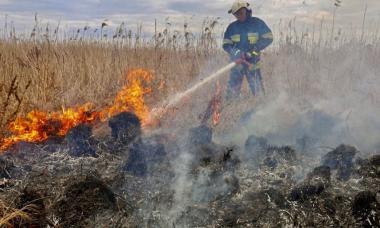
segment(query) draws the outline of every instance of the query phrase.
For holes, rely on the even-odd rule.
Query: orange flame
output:
[[[99,120],[104,121],[117,114],[124,111],[134,112],[140,119],[143,126],[149,117],[149,110],[144,101],[144,95],[151,93],[151,89],[147,85],[153,78],[152,72],[141,69],[137,69],[128,72],[127,77],[127,83],[117,95],[112,106],[106,107],[99,111],[94,111],[94,107],[90,102],[81,106],[72,108],[64,109],[60,112],[53,112],[31,111],[24,117],[19,117],[9,124],[9,129],[12,134],[11,136],[0,141],[0,152],[5,150],[16,143],[21,141],[30,142],[40,142],[45,140],[52,136],[65,136],[69,130],[82,123],[89,124]]]
[[[107,108],[100,112],[100,117],[102,120],[106,120],[112,116],[124,111],[130,111],[135,113],[142,121],[143,126],[149,115],[149,110],[144,101],[144,95],[151,93],[152,89],[146,86],[147,83],[151,82],[153,78],[153,74],[149,71],[141,69],[138,69],[128,72],[127,81],[127,86],[124,86],[121,91],[119,91],[116,97],[112,106]]]
[[[214,95],[209,102],[205,112],[204,111],[203,118],[201,115],[201,124],[206,125],[209,119],[212,118],[212,124],[215,126],[219,124],[220,120],[220,118],[222,99],[221,89],[219,81],[217,81],[216,87],[216,91]]]
[[[221,111],[221,105],[222,101],[221,88],[219,81],[218,81],[216,85],[216,92],[212,101],[212,108],[211,106],[212,112],[212,118],[213,124],[214,126],[218,125],[220,121]]]

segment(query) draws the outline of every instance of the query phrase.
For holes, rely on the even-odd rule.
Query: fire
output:
[[[152,92],[152,88],[146,87],[146,85],[153,80],[153,74],[149,71],[141,69],[137,69],[129,72],[127,78],[127,86],[124,86],[121,91],[119,91],[116,97],[112,106],[104,109],[100,113],[100,117],[102,120],[106,120],[110,117],[124,111],[129,111],[134,112],[142,121],[143,126],[149,116],[149,109],[146,105],[144,100],[144,96]]]
[[[213,124],[214,126],[218,125],[220,121],[221,111],[221,105],[222,101],[221,88],[219,81],[218,81],[216,85],[216,92],[212,101],[212,108],[211,106],[212,112],[212,118]]]
[[[117,95],[112,105],[104,108],[99,111],[95,111],[93,104],[87,103],[81,106],[72,108],[64,109],[58,112],[31,111],[24,117],[17,117],[14,121],[9,124],[9,130],[13,135],[1,140],[0,151],[3,151],[16,143],[21,141],[28,142],[41,142],[53,136],[65,136],[69,130],[80,124],[90,124],[99,121],[105,121],[117,114],[124,111],[130,111],[135,113],[141,119],[143,126],[149,118],[149,109],[145,103],[144,96],[152,91],[147,85],[153,80],[153,74],[149,71],[142,69],[137,69],[128,72],[127,77],[127,83]]]
[[[61,112],[48,113],[39,111],[32,111],[28,113],[26,117],[19,117],[14,121],[9,124],[9,129],[13,134],[12,136],[4,139],[0,147],[1,151],[20,141],[31,142],[40,142],[45,140],[51,136],[63,136],[72,128],[81,123],[90,123],[96,119],[96,113],[89,112],[92,104],[87,104],[76,108],[70,108]]]
[[[204,114],[201,121],[202,124],[207,124],[208,121],[211,117],[212,119],[212,124],[215,126],[219,124],[220,120],[220,118],[222,99],[221,89],[219,81],[216,84],[216,91],[214,95],[210,101]]]

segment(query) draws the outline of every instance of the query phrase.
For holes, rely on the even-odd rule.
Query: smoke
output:
[[[311,53],[306,52],[297,46],[292,46],[269,53],[263,59],[263,77],[265,82],[267,95],[254,98],[250,95],[244,94],[243,98],[237,100],[228,105],[224,103],[220,125],[214,128],[213,141],[221,145],[236,145],[240,148],[244,148],[244,144],[250,135],[266,138],[271,145],[289,145],[318,163],[321,156],[341,144],[347,144],[357,147],[363,157],[378,153],[380,146],[379,142],[380,128],[380,99],[379,94],[380,84],[378,78],[380,70],[380,65],[373,60],[378,57],[379,50],[370,49],[356,43],[337,50],[316,50]],[[209,170],[200,168],[197,176],[191,175],[191,167],[194,157],[187,142],[187,130],[200,124],[199,116],[212,95],[213,83],[209,83],[196,90],[182,105],[177,107],[176,114],[167,119],[164,125],[176,136],[179,148],[178,156],[171,160],[175,176],[170,187],[174,194],[172,208],[164,213],[174,225],[181,227],[177,220],[187,213],[187,208],[197,202],[209,201],[212,196],[229,192],[229,187],[222,178],[210,185],[210,175]],[[201,75],[211,73],[220,67],[220,60],[208,63],[206,70]],[[295,176],[303,177],[306,170],[301,170]],[[226,83],[227,77],[222,77],[221,82]],[[226,130],[222,126],[233,126]],[[238,118],[231,118],[237,114]],[[310,164],[305,165],[311,168]]]
[[[234,130],[226,135],[220,135],[218,140],[222,142],[235,142],[242,145],[250,134],[267,138],[270,144],[285,145],[292,145],[298,149],[317,155],[324,150],[317,150],[321,148],[333,148],[343,143],[355,146],[365,155],[378,153],[379,148],[380,119],[378,118],[380,111],[378,93],[380,86],[378,78],[379,66],[371,59],[376,57],[377,51],[358,44],[347,46],[337,50],[326,50],[319,52],[307,53],[296,47],[290,47],[275,54],[270,54],[264,58],[264,78],[269,92],[266,97],[261,97],[251,109],[243,113]]]
[[[168,217],[174,220],[185,210],[189,203],[189,197],[192,182],[189,176],[189,170],[190,162],[192,159],[191,155],[185,151],[180,154],[178,158],[174,160],[172,164],[175,171],[175,178],[173,183],[171,187],[174,192],[174,205],[168,213]]]

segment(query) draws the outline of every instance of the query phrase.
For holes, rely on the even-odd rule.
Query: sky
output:
[[[159,28],[167,26],[167,21],[172,26],[180,28],[185,22],[189,24],[189,28],[197,30],[205,18],[218,18],[220,30],[224,28],[235,18],[227,12],[234,0],[211,0],[207,1],[201,0],[0,0],[0,24],[12,23],[18,31],[30,31],[34,24],[34,16],[37,12],[39,24],[57,25],[59,21],[61,27],[68,28],[80,28],[85,26],[98,27],[105,21],[112,29],[123,22],[128,26],[135,29],[139,24],[148,32],[154,31],[154,22],[156,18]],[[334,7],[335,0],[250,0],[254,16],[260,17],[270,25],[275,26],[280,20],[285,21],[296,17],[298,23],[311,25],[318,23],[322,19],[327,22],[332,21],[334,9],[336,10],[336,25],[343,27],[361,27],[366,6],[367,6],[366,29],[376,29],[380,20],[380,0],[341,0],[341,7]],[[0,31],[4,30],[4,26],[0,26]]]

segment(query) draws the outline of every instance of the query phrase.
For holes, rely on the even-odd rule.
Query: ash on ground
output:
[[[132,113],[123,113],[110,120],[109,125],[113,135],[102,138],[92,137],[90,126],[81,126],[73,129],[65,139],[57,139],[38,144],[24,143],[18,144],[0,158],[0,180],[1,200],[16,208],[21,208],[29,204],[35,205],[31,221],[12,221],[15,226],[36,227],[241,227],[271,227],[286,226],[309,227],[380,227],[380,156],[376,155],[366,158],[360,158],[360,152],[357,148],[347,145],[343,145],[326,152],[315,167],[311,167],[308,158],[290,146],[275,146],[262,137],[252,135],[247,138],[243,149],[233,145],[219,145],[213,142],[213,130],[206,126],[198,126],[186,132],[185,142],[175,135],[164,133],[152,135],[143,135],[137,118]]]

